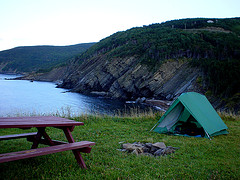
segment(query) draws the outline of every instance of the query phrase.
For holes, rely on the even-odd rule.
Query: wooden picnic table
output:
[[[32,142],[31,150],[30,150],[0,154],[0,163],[28,158],[33,157],[55,153],[68,150],[72,150],[74,156],[81,168],[86,168],[86,166],[80,153],[80,152],[89,153],[91,152],[91,147],[96,143],[88,141],[75,142],[73,137],[71,133],[74,129],[75,126],[79,126],[84,125],[84,123],[59,117],[49,116],[36,116],[34,117],[0,117],[0,128],[19,128],[24,129],[37,128],[37,132],[0,136],[0,141],[5,140],[21,138],[27,138],[28,141]],[[52,127],[57,128],[63,130],[64,133],[68,142],[59,141],[55,140],[52,140],[45,130],[48,127]],[[39,144],[49,145],[51,147],[37,148]]]

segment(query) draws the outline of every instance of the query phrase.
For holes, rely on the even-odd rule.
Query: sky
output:
[[[209,18],[223,18],[240,17],[240,0],[0,0],[0,51],[20,46],[49,45],[69,45],[92,42],[97,42],[119,31],[124,31],[131,28],[156,23],[160,23],[171,20],[177,19],[202,17]]]

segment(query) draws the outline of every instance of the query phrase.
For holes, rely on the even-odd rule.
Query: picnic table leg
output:
[[[73,154],[74,154],[75,158],[76,159],[78,164],[79,164],[81,168],[87,169],[87,168],[83,159],[79,151],[77,150],[72,150]],[[73,143],[75,142],[72,136],[70,129],[67,127],[68,128],[63,128],[63,130],[67,139],[69,143]]]
[[[31,148],[32,149],[36,149],[38,146],[42,136],[43,136],[43,131],[45,131],[45,128],[38,128],[38,131],[36,137],[34,139],[33,144]]]
[[[37,128],[38,130],[38,132],[36,136],[33,141],[33,145],[32,145],[31,149],[36,149],[40,143],[42,137],[43,137],[47,144],[51,146],[55,145],[54,143],[48,135],[45,130],[45,126],[44,128]]]
[[[54,146],[55,144],[51,139],[47,133],[46,133],[45,129],[42,131],[43,137],[47,143],[51,146]]]

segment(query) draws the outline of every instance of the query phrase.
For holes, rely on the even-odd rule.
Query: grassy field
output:
[[[229,134],[215,137],[211,140],[204,138],[196,138],[165,135],[149,131],[158,120],[160,116],[158,113],[154,115],[135,117],[119,117],[97,116],[90,116],[84,115],[73,119],[84,122],[84,126],[75,128],[73,135],[76,141],[87,140],[97,142],[90,154],[82,154],[88,168],[86,171],[79,168],[71,151],[67,151],[49,155],[0,164],[0,170],[1,172],[0,179],[240,179],[240,116],[221,115],[228,128]],[[119,142],[149,142],[153,143],[158,142],[163,142],[168,146],[180,147],[174,154],[157,158],[144,156],[138,156],[118,151],[120,147]],[[23,150],[30,148],[31,144],[24,139],[0,141],[0,153]],[[47,131],[53,139],[65,140],[65,136],[63,135],[61,130],[50,128]],[[28,132],[26,130],[10,129],[0,129],[0,135]]]

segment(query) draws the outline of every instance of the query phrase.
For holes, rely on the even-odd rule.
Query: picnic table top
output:
[[[0,128],[23,128],[42,127],[60,127],[73,126],[77,126],[84,125],[84,123],[83,122],[79,122],[72,120],[67,119],[59,117],[51,116],[36,116],[32,117],[0,117]]]

